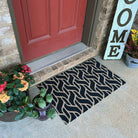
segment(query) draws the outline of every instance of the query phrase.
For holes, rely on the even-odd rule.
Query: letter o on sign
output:
[[[122,10],[118,16],[117,21],[118,25],[122,27],[128,24],[131,19],[132,15],[132,13],[130,9],[126,8],[127,9]],[[121,17],[124,12],[128,12],[129,16],[126,22],[122,24],[121,21]]]
[[[136,0],[129,1],[127,0],[123,0],[126,2],[124,3],[130,4],[136,1]]]

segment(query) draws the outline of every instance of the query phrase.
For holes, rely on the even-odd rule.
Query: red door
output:
[[[27,62],[43,56],[51,53],[61,49],[78,42],[81,41],[82,34],[86,8],[87,0],[12,0],[13,7],[17,26],[21,45],[24,61]]]

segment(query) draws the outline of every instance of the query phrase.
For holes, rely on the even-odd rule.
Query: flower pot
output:
[[[15,120],[15,118],[18,113],[18,112],[11,111],[13,112],[8,112],[4,113],[4,116],[0,117],[0,121],[7,122],[13,122],[18,120]],[[28,117],[26,115],[21,119],[25,119],[23,118]]]
[[[138,67],[138,59],[136,59],[127,54],[126,57],[126,65],[131,68],[135,68]]]
[[[15,118],[15,116],[19,113],[15,112],[8,112],[4,113],[4,116],[0,117],[0,121],[7,122],[12,122],[16,121]]]
[[[0,116],[0,121],[7,122],[13,122],[18,120],[15,120],[15,118],[18,113],[19,112],[11,111],[12,112],[8,111],[5,113],[4,114],[1,118]],[[26,92],[26,95],[29,96],[29,90],[28,89],[25,91],[23,92]],[[23,118],[28,117],[26,115],[21,119],[25,119]]]
[[[50,103],[44,108],[43,109],[35,106],[34,109],[35,110],[39,113],[39,117],[36,119],[39,119],[41,121],[47,120],[48,118],[48,116],[46,114],[48,109],[51,108],[52,104],[51,106],[51,103]],[[39,95],[38,95],[33,98],[33,102],[34,104],[34,100],[37,96],[38,99]]]

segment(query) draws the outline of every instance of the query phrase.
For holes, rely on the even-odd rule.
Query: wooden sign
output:
[[[113,22],[112,28],[110,32],[109,39],[108,37],[108,42],[105,53],[104,58],[105,59],[120,59],[122,56],[125,46],[125,44],[129,35],[134,19],[138,8],[138,0],[118,0],[118,3],[115,15]]]

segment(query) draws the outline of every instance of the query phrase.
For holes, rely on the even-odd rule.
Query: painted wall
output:
[[[17,47],[12,26],[11,18],[10,17],[9,10],[7,2],[7,0],[0,0],[0,70],[8,67],[20,62],[20,59]],[[100,13],[98,26],[97,27],[96,33],[93,46],[94,49],[101,50],[101,52],[103,52],[106,46],[110,29],[112,23],[113,17],[115,10],[117,2],[117,0],[103,0],[103,5]],[[138,29],[138,11],[134,22],[133,27]]]

